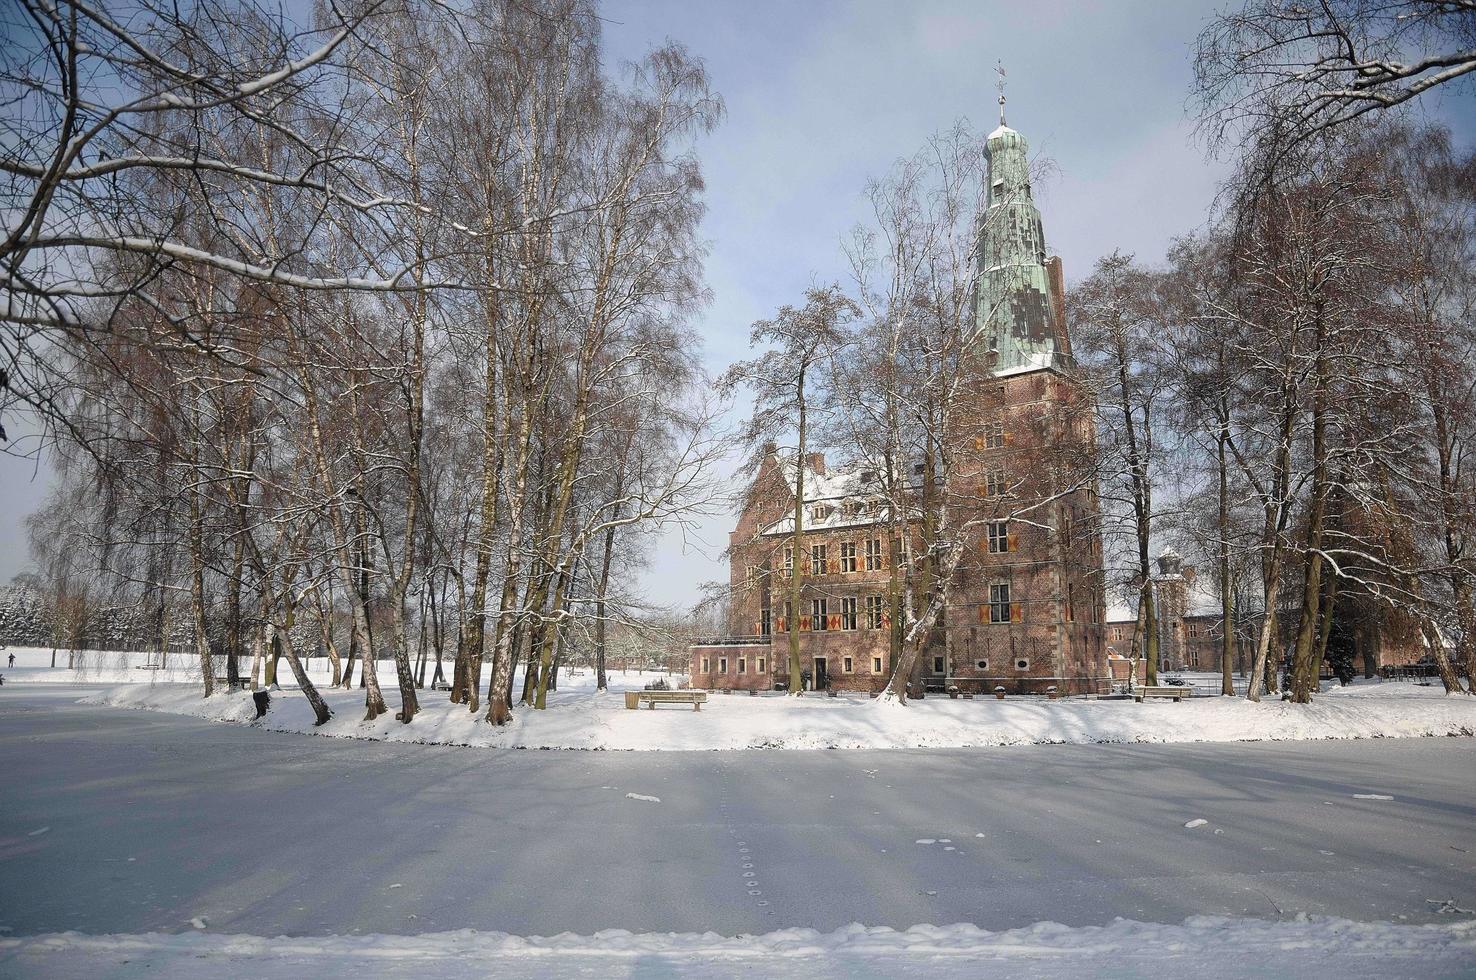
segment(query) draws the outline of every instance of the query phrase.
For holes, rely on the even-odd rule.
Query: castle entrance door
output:
[[[818,691],[826,690],[828,686],[827,658],[823,657],[816,657],[814,660],[815,668],[814,689]]]

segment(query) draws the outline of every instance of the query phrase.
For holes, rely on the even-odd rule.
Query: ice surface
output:
[[[1476,740],[1466,738],[1178,745],[1059,745],[906,752],[552,753],[478,750],[290,735],[176,715],[76,705],[73,691],[7,687],[0,694],[0,752],[5,774],[0,825],[0,921],[22,935],[66,931],[133,934],[187,930],[190,917],[206,918],[211,933],[311,937],[482,929],[522,936],[594,931],[766,933],[781,925],[833,930],[853,921],[904,930],[920,922],[970,922],[995,931],[1047,921],[1098,927],[1117,916],[1177,923],[1196,914],[1262,917],[1330,915],[1369,920],[1456,921],[1423,901],[1448,897],[1463,909],[1476,905],[1476,823],[1467,819]],[[1207,811],[1228,835],[1193,832],[1145,846],[1145,828],[1168,828]],[[958,833],[972,842],[957,852],[898,846],[916,831]],[[1347,800],[1353,792],[1397,791],[1400,806]],[[663,799],[659,806],[625,799],[626,788]],[[860,773],[884,767],[892,788]],[[48,972],[19,970],[0,959],[0,976]]]

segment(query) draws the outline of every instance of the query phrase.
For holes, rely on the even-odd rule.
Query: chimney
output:
[[[823,453],[817,452],[806,454],[806,461],[809,469],[814,473],[818,475],[825,475],[826,471],[825,457]]]
[[[1069,358],[1072,353],[1071,343],[1066,326],[1064,275],[1062,262],[1059,256],[1052,256],[1045,262],[1051,299],[1057,315],[1056,332],[1057,349]]]

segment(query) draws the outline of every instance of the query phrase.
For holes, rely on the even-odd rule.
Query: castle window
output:
[[[884,666],[882,657],[878,655],[872,657],[872,672],[879,675],[883,673]]]
[[[746,659],[741,657],[737,661],[737,672],[741,674],[746,672]]]
[[[846,674],[850,674],[854,672],[854,666],[853,659],[850,655],[843,657],[843,672]]]
[[[999,497],[1005,494],[1005,475],[1004,470],[995,468],[988,471],[986,475],[985,494],[989,497]]]
[[[1002,448],[1006,445],[1006,441],[1003,421],[994,421],[984,424],[984,447],[988,449],[995,449]]]
[[[766,663],[766,658],[762,657],[758,657],[756,660],[756,664],[757,672],[761,674],[765,673]]]
[[[827,548],[826,544],[816,544],[811,546],[811,575],[818,576],[825,574],[826,570]]]
[[[829,517],[831,510],[830,505],[818,504],[811,507],[811,515],[813,520],[820,521],[824,520]]]
[[[1067,588],[1066,611],[1066,618],[1069,622],[1074,621],[1074,583],[1068,583]]]
[[[884,597],[880,595],[867,595],[866,600],[866,621],[868,629],[881,629],[884,624]]]
[[[988,523],[987,530],[988,551],[993,554],[1010,552],[1010,539],[1007,521],[993,521]]]
[[[945,658],[942,656],[933,656],[933,673],[941,675],[945,673]]]
[[[841,573],[853,573],[857,571],[857,558],[855,542],[842,542],[839,546],[840,551]]]
[[[719,657],[719,673],[726,674],[728,673],[728,658],[724,657]]]
[[[785,547],[783,555],[783,574],[785,578],[792,577],[794,568],[794,556],[792,547]]]
[[[767,608],[761,609],[760,620],[760,635],[765,636],[770,636],[772,631],[771,626],[771,610]]]
[[[701,661],[701,671],[704,673],[710,673],[710,659],[704,656]]]
[[[1199,624],[1190,620],[1187,624],[1187,628],[1188,636],[1192,638],[1199,636]]]
[[[989,613],[989,622],[994,623],[1008,623],[1011,619],[1011,590],[1008,581],[990,584]]]
[[[845,630],[855,630],[857,626],[857,600],[855,596],[841,598],[840,629]]]
[[[984,659],[976,660],[976,669],[983,671],[988,670],[988,661]]]
[[[1018,658],[1015,662],[1015,666],[1016,670],[1021,671],[1029,670],[1030,664],[1028,658]]]
[[[812,631],[823,631],[827,629],[827,616],[826,612],[827,602],[826,598],[816,598],[812,600],[812,608],[811,627]]]
[[[865,571],[876,571],[882,569],[882,558],[881,541],[878,537],[865,541]]]

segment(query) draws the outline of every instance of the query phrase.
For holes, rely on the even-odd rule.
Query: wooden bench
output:
[[[701,704],[705,702],[707,696],[706,692],[690,690],[684,691],[646,691],[638,692],[637,703],[645,702],[653,711],[658,703],[691,704],[696,711],[700,711]]]
[[[1193,696],[1193,689],[1187,686],[1140,686],[1134,689],[1134,699],[1138,702],[1142,702],[1149,698],[1167,698],[1177,702]]]

